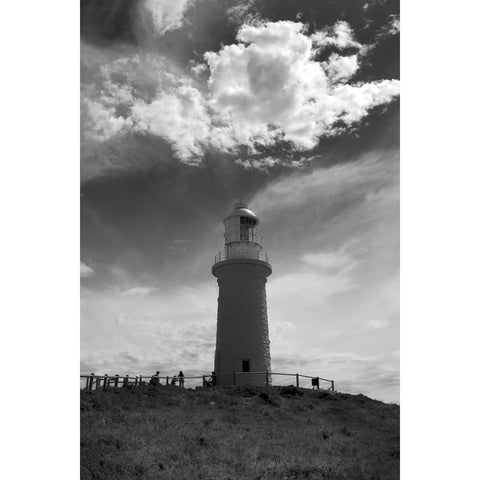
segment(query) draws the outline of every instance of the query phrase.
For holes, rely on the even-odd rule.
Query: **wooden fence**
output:
[[[143,385],[148,384],[153,380],[155,384],[164,385],[173,385],[172,380],[176,378],[175,385],[191,388],[214,386],[218,383],[223,383],[221,377],[229,377],[229,384],[235,386],[248,386],[252,378],[258,377],[253,384],[256,385],[262,384],[266,386],[271,386],[294,385],[297,387],[318,389],[322,387],[327,390],[334,392],[335,388],[334,381],[316,376],[311,376],[299,374],[278,373],[268,372],[233,372],[226,374],[216,375],[212,382],[212,375],[187,376],[183,377],[183,381],[180,385],[178,377],[170,376],[140,375],[134,376],[106,375],[96,375],[94,372],[89,375],[80,375],[82,388],[87,390],[106,389],[109,387],[119,387],[132,386],[137,387]]]

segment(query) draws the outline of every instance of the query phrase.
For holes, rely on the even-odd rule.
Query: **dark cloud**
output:
[[[136,43],[136,38],[135,31],[133,27],[137,16],[138,7],[141,0],[81,0],[80,17],[80,26],[81,38],[89,43],[105,46],[117,43]]]

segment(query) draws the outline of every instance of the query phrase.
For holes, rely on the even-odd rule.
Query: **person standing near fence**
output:
[[[178,375],[179,386],[182,387],[184,387],[184,376],[183,371],[180,371]]]
[[[158,371],[151,377],[150,384],[153,385],[160,385],[160,372]]]

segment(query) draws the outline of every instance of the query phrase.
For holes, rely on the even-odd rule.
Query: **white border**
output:
[[[32,1],[3,4],[2,48],[2,188],[2,340],[2,435],[5,478],[79,478],[79,453],[78,376],[79,348],[79,299],[78,276],[79,246],[79,66],[79,4],[57,0],[44,2]],[[478,127],[477,36],[478,5],[474,2],[403,2],[401,19],[402,37],[402,336],[401,340],[402,478],[480,478],[477,450],[479,426],[478,389],[478,325],[479,209]]]
[[[30,478],[69,479],[79,477],[79,409],[78,386],[79,356],[79,36],[79,3],[57,0],[46,1],[8,2],[2,5],[2,151],[1,155],[2,253],[2,349],[2,477],[7,478]]]

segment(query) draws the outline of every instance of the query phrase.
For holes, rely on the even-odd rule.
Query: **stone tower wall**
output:
[[[227,373],[242,371],[242,360],[250,360],[250,372],[263,372],[270,371],[270,347],[265,284],[268,276],[271,272],[271,267],[265,262],[248,259],[228,260],[214,266],[212,270],[218,281],[219,288],[215,364],[218,384],[229,385],[234,384],[233,375],[223,376]],[[235,377],[235,384],[265,385],[266,379],[264,375],[249,375],[244,373]]]

